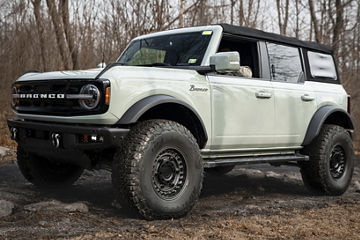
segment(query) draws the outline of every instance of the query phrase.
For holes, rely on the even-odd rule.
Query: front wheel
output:
[[[305,147],[304,152],[305,154],[310,156],[310,161],[306,163],[301,163],[301,174],[305,185],[310,191],[318,194],[335,195],[341,195],[346,191],[351,181],[354,169],[354,157],[352,140],[348,132],[342,127],[335,125],[324,125],[319,134],[312,142],[310,145]]]
[[[192,208],[199,196],[201,191],[203,178],[203,166],[199,148],[195,139],[191,133],[183,126],[173,121],[159,120],[149,120],[138,124],[132,129],[124,141],[124,145],[117,152],[114,157],[112,176],[113,186],[116,194],[121,203],[135,210],[147,219],[163,219],[178,218],[187,214]]]

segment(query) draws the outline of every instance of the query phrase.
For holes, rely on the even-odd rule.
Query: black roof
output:
[[[299,47],[301,47],[322,52],[331,54],[333,51],[332,47],[314,42],[302,41],[292,37],[288,37],[273,33],[270,33],[255,29],[251,28],[232,25],[226,24],[219,24],[223,27],[223,32],[235,35],[245,36],[267,41],[281,43]]]

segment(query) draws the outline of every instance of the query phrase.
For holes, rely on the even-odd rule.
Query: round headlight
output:
[[[80,91],[80,94],[84,94],[84,99],[79,100],[80,105],[84,108],[90,110],[96,108],[100,100],[101,95],[99,90],[96,86],[92,84],[88,84],[83,86]]]

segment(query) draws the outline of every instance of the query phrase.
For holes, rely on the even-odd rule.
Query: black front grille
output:
[[[71,116],[81,115],[100,114],[106,112],[109,106],[105,104],[105,90],[110,84],[108,80],[39,80],[37,81],[24,81],[16,82],[13,86],[13,93],[19,94],[65,94],[63,95],[72,94],[79,94],[82,87],[87,84],[92,84],[98,87],[101,93],[100,102],[96,108],[90,110],[82,108],[78,99],[37,98],[20,98],[14,99],[13,108],[17,113],[22,113],[48,115]]]

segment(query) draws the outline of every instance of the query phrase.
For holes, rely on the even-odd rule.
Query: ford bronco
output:
[[[274,165],[293,164],[299,166],[304,183],[309,190],[317,194],[340,195],[345,192],[351,182],[354,166],[352,139],[354,126],[350,116],[350,99],[340,82],[331,47],[252,29],[223,24],[170,30],[141,36],[133,39],[116,62],[106,67],[81,71],[27,72],[17,79],[12,88],[12,107],[18,119],[7,120],[12,138],[18,142],[17,162],[21,172],[28,181],[40,187],[57,187],[74,183],[85,169],[105,168],[112,171],[112,182],[116,197],[124,207],[135,210],[147,219],[165,219],[182,217],[191,210],[201,192],[204,172],[224,174],[232,170],[235,165],[244,164],[267,163]]]

